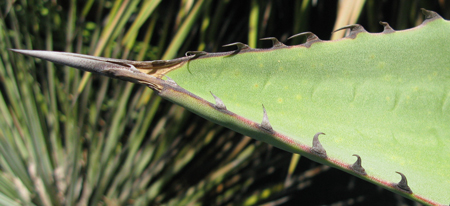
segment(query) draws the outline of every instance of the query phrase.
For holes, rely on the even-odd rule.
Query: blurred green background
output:
[[[204,120],[180,107],[163,100],[146,87],[83,72],[10,52],[8,48],[64,51],[115,58],[139,60],[169,59],[183,56],[186,51],[204,50],[209,52],[228,51],[222,45],[234,42],[248,43],[251,47],[266,48],[271,47],[271,42],[257,40],[264,37],[277,37],[288,45],[301,44],[303,39],[286,40],[290,35],[310,30],[324,40],[341,38],[344,32],[330,33],[335,29],[353,23],[362,24],[370,33],[383,31],[378,21],[387,21],[396,30],[414,27],[422,22],[421,8],[432,10],[449,19],[450,1],[440,0],[365,0],[311,0],[251,0],[247,1],[229,0],[45,0],[2,0],[0,7],[0,205],[418,205],[411,201],[342,172],[283,151]]]

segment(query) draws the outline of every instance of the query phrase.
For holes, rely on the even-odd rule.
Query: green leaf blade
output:
[[[446,192],[450,182],[448,152],[450,145],[450,111],[449,102],[450,74],[449,43],[444,39],[450,30],[449,22],[441,19],[436,19],[413,29],[387,34],[359,33],[356,39],[347,38],[338,41],[313,43],[310,48],[302,47],[294,47],[262,51],[258,50],[232,55],[201,58],[190,61],[181,67],[166,74],[181,87],[207,101],[215,103],[210,91],[221,99],[230,111],[253,122],[246,129],[242,127],[242,122],[215,116],[217,112],[213,107],[198,109],[197,114],[238,131],[249,129],[243,133],[292,152],[297,152],[312,158],[308,151],[298,150],[298,145],[289,145],[282,139],[273,140],[271,136],[255,129],[255,123],[260,123],[262,119],[261,103],[265,106],[271,124],[275,131],[287,136],[301,145],[311,145],[313,135],[319,131],[328,134],[320,139],[330,158],[337,160],[344,165],[354,163],[353,153],[362,156],[363,165],[371,178],[389,188],[392,182],[398,182],[400,178],[396,171],[404,173],[415,196],[410,198],[417,200],[423,197],[442,203],[449,202]],[[189,108],[187,101],[181,99],[178,103]],[[199,106],[198,101],[193,99],[192,105]]]

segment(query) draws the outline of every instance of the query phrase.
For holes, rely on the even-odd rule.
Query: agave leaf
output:
[[[253,49],[241,43],[235,43],[237,50],[223,53],[189,52],[186,57],[174,59],[142,62],[95,57],[77,54],[45,51],[13,50],[21,53],[82,69],[88,71],[147,85],[161,96],[190,110],[207,119],[290,152],[297,153],[319,162],[342,170],[424,204],[445,204],[449,202],[450,180],[450,160],[448,152],[450,148],[450,60],[447,56],[450,46],[448,39],[450,23],[435,13],[424,10],[426,19],[422,25],[412,29],[394,32],[386,23],[384,32],[380,34],[367,33],[360,25],[347,26],[352,30],[347,37],[336,41],[323,41],[308,32],[309,40],[305,44],[287,47],[280,43],[269,49]]]

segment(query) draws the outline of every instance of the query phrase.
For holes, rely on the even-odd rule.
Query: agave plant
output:
[[[237,172],[248,170],[249,166],[267,168],[268,174],[273,174],[280,156],[275,155],[271,161],[261,161],[269,148],[266,143],[346,172],[392,191],[417,202],[436,205],[448,203],[448,157],[449,83],[446,34],[450,31],[449,23],[434,12],[423,10],[425,18],[419,26],[408,30],[394,30],[385,22],[382,33],[368,33],[359,23],[342,28],[350,30],[346,37],[333,41],[324,41],[311,32],[304,32],[292,37],[306,36],[306,43],[289,46],[272,37],[263,39],[272,41],[272,48],[255,50],[258,24],[270,18],[257,15],[270,13],[277,3],[252,1],[249,17],[249,45],[237,42],[225,46],[237,46],[236,50],[218,53],[202,51],[186,52],[185,57],[168,60],[137,61],[91,56],[73,53],[17,49],[13,51],[149,87],[154,91],[119,81],[90,76],[88,72],[80,79],[79,73],[67,68],[59,75],[48,62],[46,76],[33,68],[30,76],[25,68],[35,67],[20,56],[11,57],[5,50],[2,58],[16,63],[5,63],[2,71],[3,85],[2,113],[5,120],[1,132],[3,164],[2,202],[6,204],[26,203],[31,204],[127,204],[167,203],[172,204],[225,204],[232,203],[252,204],[274,201],[278,203],[288,201],[280,190],[280,183],[256,189],[254,194],[245,194],[256,182],[252,172]],[[149,50],[150,39],[164,9],[155,13],[155,8],[162,2],[117,1],[112,6],[105,25],[100,27],[101,11],[90,31],[73,25],[77,6],[73,0],[70,5],[65,50],[72,51],[72,43],[78,37],[79,53],[83,53],[83,35],[70,35],[75,30],[90,38],[95,46],[87,52],[92,54],[141,60]],[[203,11],[198,50],[213,49],[217,46],[207,46],[206,39],[218,34],[218,25],[229,2],[199,1],[182,1],[175,23],[174,37],[161,59],[173,58],[182,46],[183,39],[195,37],[195,21]],[[296,177],[293,172],[299,156],[293,155],[284,185],[286,191],[293,187],[304,188],[304,179],[329,168],[315,165]],[[37,8],[46,18],[46,50],[52,50],[52,27],[62,26],[58,18],[58,5],[51,5],[49,11],[47,7]],[[5,44],[1,48],[12,47],[13,39],[18,49],[24,40],[33,41],[16,23],[2,24],[11,34],[2,33]],[[250,144],[250,138],[231,138],[237,134],[210,123],[205,123],[180,108],[161,101],[157,95],[177,104],[211,121],[263,142]],[[160,56],[171,21],[164,23],[162,38],[151,59]],[[297,1],[295,5],[305,17],[308,10],[319,6],[308,1]],[[92,7],[92,0],[82,10],[80,20],[84,22]],[[14,12],[23,10],[9,2],[15,8],[8,11],[11,19],[21,19]],[[137,14],[127,32],[121,31],[133,14]],[[41,31],[38,23],[30,19],[33,30]],[[149,26],[146,31],[138,32],[147,19]],[[136,44],[140,32],[144,36],[142,44]],[[201,167],[206,177],[195,176]],[[363,8],[361,4],[354,9],[357,15]],[[211,19],[211,9],[219,7]],[[369,0],[367,8],[373,7],[374,2]],[[107,2],[97,8],[109,8]],[[168,12],[174,12],[174,6],[168,6]],[[220,160],[214,164],[205,161]]]

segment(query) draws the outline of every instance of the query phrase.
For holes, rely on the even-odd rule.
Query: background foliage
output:
[[[323,205],[415,205],[412,202],[347,174],[293,155],[206,121],[182,108],[161,99],[148,88],[121,81],[83,73],[77,70],[11,53],[7,48],[51,50],[74,52],[116,58],[139,60],[169,59],[182,56],[188,50],[225,51],[220,45],[241,41],[255,47],[271,47],[270,41],[258,41],[259,38],[273,36],[290,45],[301,43],[302,39],[286,40],[291,35],[305,31],[312,31],[322,39],[340,38],[344,33],[330,33],[337,28],[357,22],[373,33],[383,31],[378,21],[387,21],[396,30],[409,28],[423,22],[419,8],[434,10],[449,20],[450,2],[443,0],[428,1],[410,0],[381,1],[373,0],[312,1],[290,0],[252,0],[248,1],[226,0],[149,0],[145,1],[135,0],[68,0],[9,0],[0,2],[0,180],[0,205],[145,205],[150,204],[189,205],[282,204]]]

